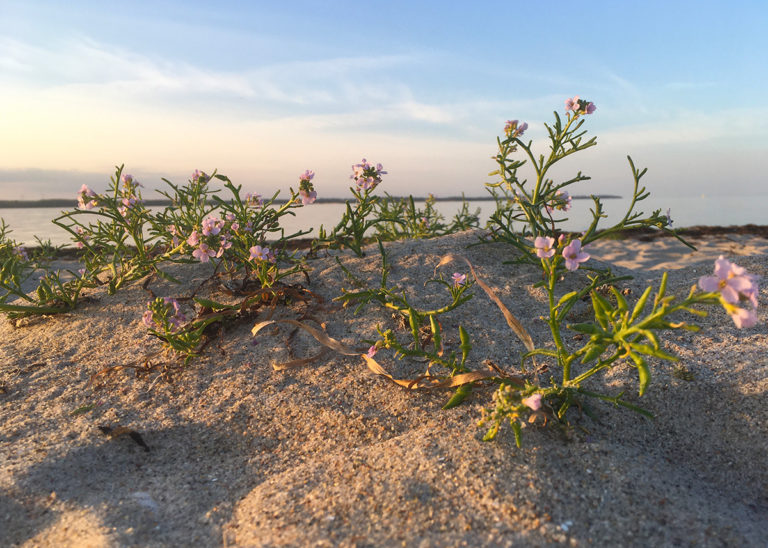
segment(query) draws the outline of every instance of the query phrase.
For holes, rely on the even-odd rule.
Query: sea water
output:
[[[653,196],[637,204],[636,209],[649,214],[656,209],[661,209],[664,214],[669,209],[674,228],[701,225],[720,226],[754,224],[768,224],[768,213],[766,209],[767,195],[750,197],[712,196],[661,198]],[[61,214],[61,208],[42,208],[0,208],[0,218],[4,219],[12,231],[9,237],[25,245],[35,245],[35,235],[44,240],[50,239],[54,245],[72,244],[71,235],[50,221]],[[336,225],[344,212],[346,205],[339,203],[317,203],[292,210],[296,216],[286,215],[280,221],[287,235],[300,230],[313,229],[306,237],[312,237],[321,225],[328,229]],[[592,217],[590,209],[595,207],[591,199],[573,200],[572,209],[566,213],[558,212],[561,217],[567,217],[568,221],[559,226],[566,230],[579,231],[588,227]],[[630,203],[628,198],[603,199],[603,208],[608,217],[601,220],[599,227],[607,228],[623,218]],[[480,221],[482,227],[496,208],[492,200],[469,201],[470,212],[480,209]],[[461,201],[437,201],[435,208],[449,221],[461,208]],[[423,208],[423,203],[417,202],[417,207]],[[149,209],[156,210],[163,208],[155,207]]]

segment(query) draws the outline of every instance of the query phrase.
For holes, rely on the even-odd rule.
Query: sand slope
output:
[[[128,364],[160,348],[139,322],[149,295],[137,283],[113,296],[95,290],[83,307],[69,314],[26,322],[18,329],[5,320],[0,325],[0,544],[39,546],[313,545],[344,546],[400,545],[423,546],[498,545],[765,546],[768,535],[768,343],[764,311],[756,328],[738,331],[724,312],[712,310],[700,335],[674,334],[666,339],[692,377],[685,381],[667,363],[655,364],[653,381],[645,397],[638,399],[636,378],[627,369],[614,370],[589,387],[613,394],[626,390],[626,397],[656,412],[654,421],[594,403],[598,421],[572,413],[573,428],[526,428],[523,449],[516,448],[509,428],[493,443],[484,443],[477,422],[482,407],[490,404],[491,388],[477,391],[475,398],[448,412],[440,409],[450,392],[410,392],[370,373],[361,358],[330,353],[315,364],[287,371],[274,371],[270,364],[316,353],[313,339],[301,333],[288,342],[288,327],[266,328],[252,344],[249,328],[266,314],[234,327],[170,383],[150,377],[138,379],[128,370],[116,373],[97,391],[87,385],[92,375],[105,367]],[[501,263],[513,253],[502,243],[464,249],[478,237],[471,232],[428,241],[386,244],[393,266],[391,278],[424,307],[447,302],[435,284],[423,285],[445,253],[464,253],[539,344],[547,342],[543,291],[530,288],[541,276],[533,268]],[[358,316],[330,300],[350,285],[334,258],[313,261],[308,283],[302,276],[295,279],[325,300],[276,310],[276,317],[294,318],[305,312],[325,323],[329,334],[350,346],[365,346],[377,326],[396,328],[391,314],[371,304]],[[522,347],[496,308],[476,285],[474,299],[442,320],[448,344],[458,346],[457,325],[464,325],[473,337],[472,366],[480,370],[488,359],[512,373]],[[637,258],[654,243],[626,242],[593,249],[593,254],[614,261],[616,271],[637,276],[624,284],[637,296],[648,280],[657,282],[661,274]],[[712,267],[711,257],[693,255],[675,263],[670,288],[680,294]],[[154,279],[149,286],[159,295],[184,295],[211,272],[200,265],[172,269],[186,281],[182,289]],[[381,264],[374,247],[364,259],[342,254],[343,264],[375,285]],[[413,377],[423,372],[423,364],[396,360],[383,351],[376,357],[394,376]],[[148,452],[127,436],[108,438],[97,427],[121,425],[137,431],[149,447]],[[739,256],[737,262],[768,280],[768,255]],[[458,263],[440,269],[447,275],[467,268]],[[94,410],[73,416],[72,411],[94,402]],[[764,254],[763,240],[744,243]],[[576,282],[577,273],[562,284],[564,292]],[[573,313],[586,317],[586,305]]]

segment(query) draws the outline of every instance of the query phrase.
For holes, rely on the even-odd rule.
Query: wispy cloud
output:
[[[691,90],[713,88],[717,87],[722,84],[716,81],[676,81],[663,84],[664,89],[677,91],[682,90],[686,91]]]
[[[600,142],[610,146],[633,147],[646,147],[651,146],[660,148],[667,145],[685,144],[693,146],[700,143],[718,143],[724,148],[738,148],[750,143],[754,144],[765,143],[768,136],[768,128],[754,124],[756,120],[768,119],[768,108],[760,109],[728,109],[705,113],[685,111],[679,111],[669,116],[666,120],[631,124],[618,128],[610,129],[601,133]]]

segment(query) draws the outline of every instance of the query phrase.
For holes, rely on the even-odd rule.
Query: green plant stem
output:
[[[560,332],[560,324],[555,303],[555,297],[554,292],[556,281],[556,266],[557,260],[553,261],[548,265],[542,258],[542,266],[547,274],[547,288],[549,307],[549,325],[557,351],[558,361],[563,370],[563,383],[566,383],[570,378],[570,367],[572,359],[567,359],[567,354]]]
[[[640,414],[652,419],[655,418],[653,414],[645,409],[620,399],[620,395],[613,397],[577,388],[575,391],[581,394],[613,403],[616,405],[630,409]]]

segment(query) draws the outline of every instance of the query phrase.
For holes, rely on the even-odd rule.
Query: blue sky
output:
[[[195,169],[221,171],[249,190],[265,194],[294,185],[304,169],[315,169],[319,196],[344,196],[351,165],[363,158],[382,163],[389,172],[384,190],[394,194],[483,195],[497,136],[508,118],[529,122],[528,136],[544,151],[544,126],[567,97],[577,94],[595,102],[598,109],[585,126],[597,137],[599,146],[569,159],[558,173],[568,177],[580,169],[594,179],[573,192],[628,194],[630,182],[626,154],[650,169],[645,181],[652,193],[670,195],[767,194],[768,108],[765,101],[768,6],[764,1],[599,2],[290,2],[62,2],[0,0],[0,19],[5,30],[0,38],[0,200],[73,196],[82,182],[103,190],[114,165],[121,163],[150,189],[161,185],[160,176],[181,182]]]

